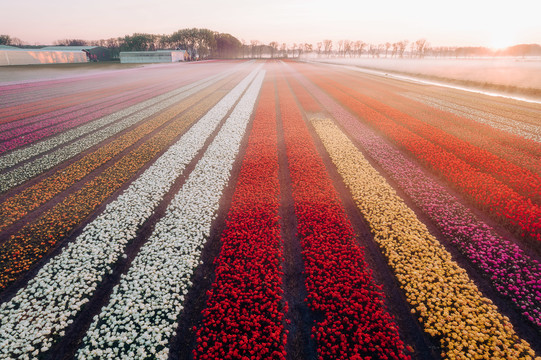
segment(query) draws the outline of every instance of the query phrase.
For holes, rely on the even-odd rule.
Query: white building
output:
[[[82,63],[87,62],[87,54],[81,51],[59,51],[35,49],[23,49],[15,47],[1,46],[0,49],[0,66],[9,65],[47,64],[54,63]]]
[[[142,51],[124,52],[120,52],[120,63],[169,63],[183,61],[187,60],[187,52],[184,50],[159,50],[157,51]]]

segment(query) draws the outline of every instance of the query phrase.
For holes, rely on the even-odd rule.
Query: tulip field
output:
[[[411,82],[360,72],[351,67],[276,60],[249,60],[150,65],[0,84],[0,359],[541,359],[541,102],[526,102]]]

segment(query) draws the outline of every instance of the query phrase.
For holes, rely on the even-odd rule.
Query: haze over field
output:
[[[498,48],[521,43],[541,43],[541,24],[538,17],[541,9],[541,4],[531,0],[521,0],[500,2],[460,0],[444,3],[427,0],[400,1],[388,0],[368,2],[309,0],[289,0],[263,1],[233,0],[225,2],[216,0],[194,1],[161,0],[150,2],[143,0],[131,0],[80,2],[64,0],[27,0],[6,2],[0,14],[0,34],[8,34],[30,44],[50,44],[59,39],[74,38],[89,40],[111,38],[139,32],[159,34],[173,32],[181,28],[202,27],[228,33],[247,42],[253,39],[266,43],[274,41],[291,43],[300,41],[313,43],[327,39],[335,41],[342,39],[361,40],[369,43],[392,42],[408,39],[427,38],[433,46],[484,46]]]

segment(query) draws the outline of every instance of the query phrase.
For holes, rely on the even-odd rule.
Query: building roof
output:
[[[95,48],[99,48],[99,46],[49,46],[41,48],[41,50],[58,51],[77,51],[90,50]]]
[[[124,54],[131,54],[135,55],[144,54],[158,54],[177,53],[182,53],[187,51],[185,50],[151,50],[147,51],[122,51],[119,53]]]
[[[0,50],[20,50],[20,48],[12,46],[4,45],[0,45]]]

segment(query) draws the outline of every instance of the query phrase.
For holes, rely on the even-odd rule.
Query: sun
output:
[[[490,42],[490,47],[495,50],[502,50],[509,47],[513,45],[515,45],[515,39],[514,35],[510,32],[506,31],[498,31],[492,34],[492,38]]]

